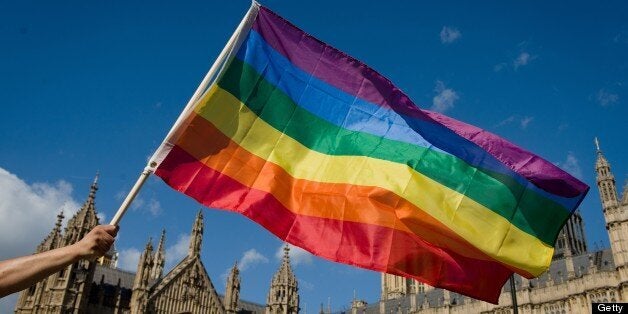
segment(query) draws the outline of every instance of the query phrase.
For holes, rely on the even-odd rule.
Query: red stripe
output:
[[[280,238],[327,259],[368,269],[413,277],[430,285],[456,291],[478,299],[496,303],[503,285],[512,272],[496,262],[468,258],[451,251],[431,245],[415,235],[389,228],[367,224],[300,215],[296,215],[286,208],[271,194],[250,188],[206,166],[180,148],[175,146],[156,171],[157,175],[173,188],[195,199],[208,207],[220,208],[241,213],[264,227]]]

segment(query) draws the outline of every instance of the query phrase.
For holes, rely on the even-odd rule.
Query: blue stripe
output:
[[[427,148],[433,148],[444,153],[427,141],[419,134],[407,126],[404,120],[398,115],[391,115],[389,110],[369,103],[334,87],[293,65],[289,60],[269,46],[257,32],[252,29],[247,40],[237,54],[237,58],[245,62],[262,74],[267,81],[276,86],[290,97],[299,106],[321,118],[335,125],[349,130],[362,132]],[[319,106],[324,102],[325,106]]]
[[[476,145],[447,128],[441,125],[403,115],[345,92],[323,81],[295,66],[284,56],[275,50],[254,30],[250,30],[246,40],[238,51],[236,57],[251,66],[269,82],[291,98],[297,105],[331,123],[349,130],[368,133],[376,136],[433,149],[440,152],[453,155],[478,168],[498,173],[513,179],[519,184],[542,196],[553,200],[568,209],[575,208],[579,197],[570,198],[558,196],[539,188]]]

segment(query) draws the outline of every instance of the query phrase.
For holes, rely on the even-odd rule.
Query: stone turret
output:
[[[155,251],[153,267],[150,274],[150,279],[158,279],[163,277],[163,271],[165,263],[165,229],[162,229],[162,231],[158,245],[156,251]]]
[[[64,246],[75,243],[81,239],[99,223],[99,220],[96,213],[95,204],[95,196],[98,189],[98,174],[96,174],[95,178],[90,188],[90,191],[87,199],[83,205],[79,210],[68,222],[64,234]]]
[[[619,205],[614,177],[611,171],[610,164],[606,159],[600,148],[599,142],[596,137],[595,141],[597,153],[597,158],[595,167],[597,175],[597,183],[602,204],[602,209],[605,219],[615,266],[619,273],[622,286],[628,293],[628,242],[628,210],[628,206]]]
[[[226,287],[224,302],[225,311],[228,313],[237,313],[238,309],[238,305],[240,289],[240,283],[239,270],[236,262],[231,270],[227,280]]]
[[[573,256],[584,254],[587,252],[587,247],[583,223],[582,217],[579,210],[576,210],[563,227],[558,236],[555,245],[555,250],[553,256],[554,259],[559,259],[564,258],[568,255]]]
[[[132,290],[131,309],[131,313],[135,314],[138,313],[143,313],[146,311],[146,307],[149,294],[148,288],[149,288],[150,275],[154,264],[154,260],[152,240],[150,238],[143,252],[140,257],[136,274]]]
[[[299,309],[299,304],[298,285],[296,277],[291,269],[289,253],[290,249],[287,244],[284,248],[284,254],[280,268],[273,277],[270,290],[267,299],[266,314],[277,314],[281,313],[286,314],[298,313]]]
[[[604,213],[605,211],[615,209],[618,205],[618,198],[617,196],[615,180],[610,168],[610,163],[607,161],[600,148],[599,141],[595,139],[597,154],[597,158],[595,167],[597,175],[597,183]]]
[[[203,219],[202,209],[199,209],[195,220],[193,226],[191,234],[189,247],[188,256],[192,257],[195,256],[199,256],[202,245],[203,229],[204,228]]]
[[[36,253],[47,251],[58,247],[62,240],[62,236],[61,229],[63,218],[64,218],[63,211],[59,211],[61,212],[57,216],[57,220],[55,226],[47,236],[36,249]]]
[[[409,295],[416,294],[419,287],[419,283],[412,279],[407,278],[400,276],[390,274],[382,273],[381,276],[381,293],[382,291],[381,300],[388,300],[400,298]],[[423,289],[425,287],[421,286]]]

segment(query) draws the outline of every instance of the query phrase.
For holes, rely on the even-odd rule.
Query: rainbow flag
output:
[[[433,112],[422,110],[386,78],[365,64],[309,35],[268,9],[254,3],[253,15],[222,70],[156,154],[156,174],[169,185],[207,206],[241,213],[282,239],[326,259],[373,270],[415,278],[432,286],[444,288],[496,304],[502,286],[514,271],[528,278],[540,275],[549,267],[557,234],[588,191],[588,186],[546,161],[488,132]]]

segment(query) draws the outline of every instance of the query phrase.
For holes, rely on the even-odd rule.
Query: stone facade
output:
[[[595,168],[602,209],[610,242],[610,248],[592,251],[587,249],[581,215],[577,210],[561,231],[556,241],[553,261],[548,271],[537,278],[531,280],[515,275],[516,294],[519,313],[591,313],[591,302],[628,302],[628,184],[623,187],[622,199],[618,197],[616,183],[609,163],[603,154],[596,138],[596,151],[597,157]],[[497,306],[442,289],[436,289],[416,281],[392,275],[383,274],[381,284],[381,300],[373,305],[360,300],[354,300],[351,305],[351,313],[512,313],[512,304],[509,284],[505,284]]]
[[[193,224],[188,253],[171,271],[164,275],[166,234],[164,230],[155,249],[150,239],[139,259],[136,273],[124,271],[116,268],[117,253],[114,248],[102,258],[94,262],[80,261],[67,267],[21,292],[16,303],[15,313],[93,313],[97,314],[114,313],[258,313],[297,313],[299,304],[297,280],[290,267],[290,261],[287,252],[279,269],[272,279],[268,306],[240,300],[240,279],[237,264],[232,269],[227,281],[225,295],[218,294],[202,262],[200,255],[204,227],[202,211],[199,211]],[[59,213],[56,224],[50,233],[37,248],[36,253],[75,243],[99,223],[95,206],[95,198],[97,187],[97,178],[92,185],[86,202],[81,208],[69,221],[63,233],[61,231],[63,215]]]

